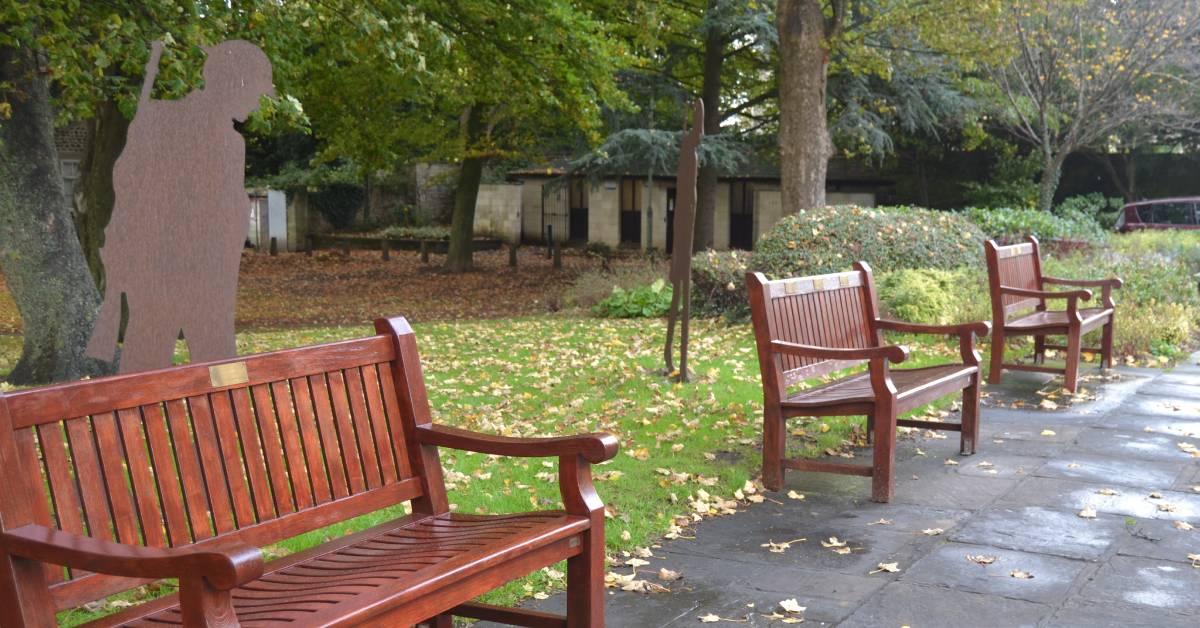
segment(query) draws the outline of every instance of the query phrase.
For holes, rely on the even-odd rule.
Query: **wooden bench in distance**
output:
[[[993,239],[985,243],[985,247],[994,325],[989,378],[989,383],[1000,383],[1004,369],[1064,374],[1065,388],[1074,393],[1077,389],[1079,361],[1083,350],[1101,354],[1103,367],[1110,368],[1112,364],[1113,334],[1115,306],[1111,291],[1124,285],[1121,279],[1085,280],[1063,279],[1042,275],[1038,241],[1031,236],[1026,243],[999,247]],[[1005,340],[1012,336],[1031,336],[1035,337],[1034,364],[1004,363]],[[1046,349],[1065,350],[1065,369],[1044,366]],[[1103,326],[1101,348],[1081,348],[1082,335]],[[1102,288],[1101,307],[1081,308],[1078,303],[1090,300],[1093,295],[1089,288]],[[1051,311],[1047,309],[1047,300],[1066,300],[1066,310]],[[1083,289],[1064,291],[1045,291],[1046,284],[1078,287]],[[1066,345],[1047,344],[1046,336],[1066,336]],[[1015,318],[1009,318],[1013,313],[1035,311]]]
[[[990,328],[986,321],[941,327],[880,319],[871,270],[865,262],[857,262],[851,272],[769,281],[760,273],[747,274],[747,283],[764,393],[763,482],[768,489],[779,490],[783,487],[784,468],[868,476],[872,477],[872,500],[890,502],[894,487],[894,450],[897,425],[961,432],[961,453],[974,454],[979,430],[980,355],[974,349],[974,336],[986,336]],[[867,434],[874,444],[872,466],[803,459],[785,459],[786,419],[799,416],[840,416],[867,415]],[[890,368],[908,357],[906,347],[883,344],[883,331],[958,335],[962,363],[905,370]],[[963,396],[961,424],[898,419],[898,415],[961,389]],[[812,388],[793,390],[799,382],[867,362],[868,370]]]
[[[378,336],[212,363],[72,383],[0,395],[0,463],[7,473],[0,501],[0,624],[6,628],[55,626],[55,613],[158,579],[179,578],[180,593],[129,608],[92,626],[413,625],[424,621],[445,628],[454,614],[527,626],[603,626],[604,533],[602,505],[592,485],[589,465],[612,458],[618,443],[610,434],[534,439],[499,438],[432,424],[414,334],[404,319],[376,321]],[[483,516],[450,513],[437,448],[443,447],[514,457],[557,457],[564,510]],[[470,600],[513,579],[567,559],[567,617],[481,605]],[[258,548],[309,531],[408,501],[413,513],[272,562],[265,562]]]

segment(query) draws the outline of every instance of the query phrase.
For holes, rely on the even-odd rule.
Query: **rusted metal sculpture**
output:
[[[233,39],[206,49],[207,59],[203,70],[204,86],[177,100],[154,100],[150,96],[162,50],[161,41],[153,44],[136,115],[129,128],[126,145],[114,168],[114,208],[101,253],[106,275],[105,295],[86,355],[112,361],[119,331],[122,297],[127,302],[129,317],[120,359],[121,373],[170,367],[177,337],[183,332],[193,361],[209,361],[235,356],[234,314],[240,257],[248,229],[250,205],[244,184],[245,144],[232,123],[245,120],[259,105],[260,97],[273,94],[272,71],[266,55],[252,43]]]
[[[667,336],[664,351],[665,369],[668,376],[674,376],[673,355],[675,321],[680,320],[680,363],[676,381],[687,382],[689,378],[687,365],[690,313],[691,256],[697,191],[698,149],[704,134],[704,106],[702,100],[697,100],[694,105],[692,130],[684,135],[681,145],[676,181],[676,205],[674,211],[672,255],[669,277],[673,289],[672,300],[668,314]]]

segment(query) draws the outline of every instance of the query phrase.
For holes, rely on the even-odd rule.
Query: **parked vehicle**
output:
[[[1182,197],[1142,201],[1126,204],[1122,209],[1116,223],[1116,230],[1126,232],[1141,229],[1200,229],[1200,197]]]

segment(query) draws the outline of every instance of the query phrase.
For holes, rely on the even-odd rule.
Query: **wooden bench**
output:
[[[55,626],[55,613],[158,579],[178,578],[179,594],[147,602],[92,623],[96,626],[415,625],[450,626],[454,614],[527,626],[603,626],[604,510],[591,482],[589,466],[616,454],[618,442],[609,434],[533,439],[488,436],[432,423],[413,333],[404,319],[379,320],[373,337],[206,364],[72,383],[0,395],[0,460],[7,483],[0,495],[0,622],[6,628]],[[486,516],[450,512],[438,451],[441,446],[501,456],[557,457],[564,510]],[[566,559],[567,563],[567,617],[484,605],[470,600],[513,579]],[[398,511],[390,521],[267,563],[257,548],[404,502],[411,502],[411,516]]]
[[[1029,236],[1028,242],[1001,247],[992,239],[985,243],[994,329],[990,364],[989,383],[1000,383],[1004,369],[1064,374],[1064,387],[1074,393],[1077,389],[1079,361],[1083,350],[1101,354],[1103,367],[1112,366],[1113,334],[1115,306],[1111,291],[1124,285],[1119,278],[1096,280],[1079,280],[1050,277],[1042,274],[1038,240]],[[1011,336],[1031,336],[1035,337],[1034,364],[1004,363],[1005,340]],[[1080,287],[1100,287],[1102,291],[1100,307],[1081,308],[1078,303],[1091,300],[1091,290],[1045,291],[1046,284]],[[1045,367],[1045,354],[1047,349],[1066,351],[1065,368]],[[1081,344],[1083,334],[1103,326],[1101,347],[1084,349]],[[1066,310],[1051,311],[1047,309],[1047,300],[1066,300]],[[1067,345],[1046,344],[1046,336],[1066,336]],[[1015,318],[1009,315],[1035,310]]]
[[[974,347],[974,336],[986,336],[990,326],[985,322],[945,326],[913,324],[880,318],[871,270],[865,262],[857,262],[851,272],[769,281],[759,272],[746,276],[764,393],[763,484],[774,491],[783,488],[784,468],[868,476],[872,477],[872,500],[890,502],[894,488],[894,450],[897,425],[961,432],[960,445],[962,454],[974,454],[979,431],[979,356]],[[874,444],[872,466],[803,459],[785,459],[786,419],[799,416],[841,416],[867,415],[867,436]],[[883,344],[883,331],[958,335],[962,363],[902,370],[890,368],[909,357],[906,347]],[[899,419],[898,415],[961,389],[963,396],[961,424]],[[868,370],[807,389],[795,389],[800,382],[867,362]]]

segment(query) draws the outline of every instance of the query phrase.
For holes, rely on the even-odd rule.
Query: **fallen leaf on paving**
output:
[[[1173,504],[1164,502],[1157,505],[1157,510],[1161,512],[1175,512],[1177,507]]]
[[[1189,531],[1194,529],[1194,526],[1187,522],[1183,521],[1175,521],[1173,526],[1177,529],[1185,531]]]
[[[922,450],[920,448],[916,448],[915,453],[916,455],[921,456],[926,456],[926,453]]]
[[[803,606],[800,606],[795,598],[792,598],[781,601],[779,605],[785,612],[797,614],[803,613],[807,608]]]
[[[1200,485],[1195,485],[1190,488],[1194,492],[1200,493]]]
[[[807,497],[805,495],[798,493],[794,490],[789,490],[786,497],[796,500],[803,500]]]
[[[944,461],[944,465],[949,466],[956,466],[960,463],[952,459],[947,459]]]
[[[1056,435],[1056,432],[1052,430],[1046,429],[1045,429],[1039,434],[1042,436],[1047,436],[1047,437]]]
[[[679,580],[682,576],[680,573],[666,568],[661,568],[658,574],[659,579],[667,582]]]
[[[845,547],[848,543],[840,540],[836,537],[830,537],[827,541],[823,540],[821,542],[822,546],[826,548]]]
[[[1031,579],[1035,577],[1029,572],[1018,570],[1013,570],[1008,574],[1012,577],[1018,579]]]
[[[982,461],[976,465],[977,467],[986,469],[995,467],[994,466],[994,464],[990,462],[986,461]]]
[[[1192,561],[1192,567],[1196,568],[1200,568],[1200,553],[1195,554],[1188,554],[1187,557],[1188,560]]]
[[[876,521],[868,523],[868,525],[891,525],[893,522],[887,519],[882,518]]]
[[[997,556],[984,555],[980,554],[981,555],[967,555],[966,559],[981,565],[989,565],[997,561]]]
[[[1078,512],[1078,516],[1082,518],[1089,519],[1093,519],[1097,518],[1097,514],[1095,510],[1091,507],[1087,507]]]
[[[1159,492],[1152,492],[1147,496],[1151,499],[1162,499],[1163,495]]]
[[[895,573],[899,571],[898,563],[893,562],[891,563],[879,563],[876,569],[869,572],[869,576],[880,572]]]
[[[1043,399],[1039,404],[1039,406],[1045,409],[1052,410],[1056,409],[1060,406],[1052,400],[1048,399]]]
[[[1097,491],[1097,494],[1108,496],[1113,496],[1120,495],[1120,492],[1110,488],[1102,488]]]
[[[760,546],[768,548],[771,553],[784,553],[792,544],[806,541],[806,538],[800,538],[791,541],[780,543],[775,543],[771,541]]]
[[[634,567],[638,567],[648,565],[649,563],[648,561],[637,558],[630,558],[625,562],[626,566]]]
[[[545,600],[549,598],[549,594],[542,592],[535,592],[532,597],[537,600]]]
[[[930,536],[935,536],[940,535],[945,531],[940,528],[930,528],[922,530],[922,534]]]
[[[721,619],[719,616],[712,614],[701,616],[698,618],[700,622],[705,623],[715,623],[721,621]]]
[[[1081,466],[1077,463],[1072,462],[1067,464],[1067,468],[1070,469],[1075,469],[1080,467]]]

